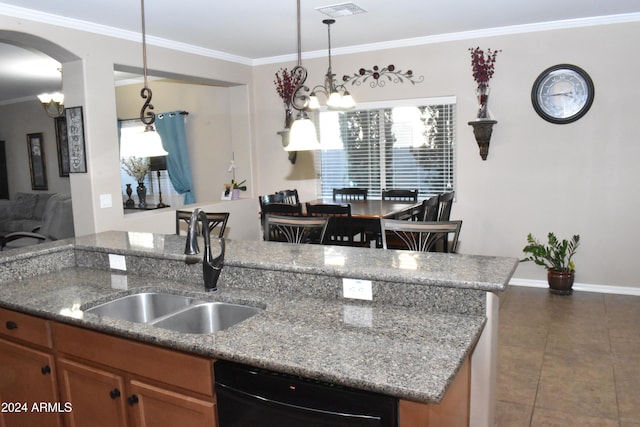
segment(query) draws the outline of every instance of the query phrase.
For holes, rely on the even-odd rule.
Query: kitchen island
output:
[[[497,320],[488,316],[488,300],[504,289],[518,262],[509,258],[388,251],[328,246],[294,245],[270,242],[228,241],[225,264],[216,293],[202,294],[202,265],[193,258],[183,255],[184,237],[143,233],[107,232],[0,254],[0,307],[55,321],[213,359],[226,359],[258,367],[397,397],[411,402],[440,403],[465,361],[483,345],[483,336]],[[253,305],[264,309],[261,313],[226,330],[206,335],[183,334],[143,324],[116,320],[85,313],[83,309],[122,295],[149,290],[197,295],[202,298]],[[373,301],[351,300],[342,297],[342,278],[372,280]],[[110,255],[124,256],[127,271],[110,269]],[[472,383],[472,425],[484,425],[473,417],[473,387]],[[471,375],[486,366],[475,366],[472,358]],[[495,349],[485,348],[495,360]]]

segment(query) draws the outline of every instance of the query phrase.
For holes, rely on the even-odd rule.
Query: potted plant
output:
[[[546,245],[541,243],[529,233],[527,237],[527,245],[523,248],[523,252],[530,255],[520,261],[531,261],[546,268],[549,287],[551,293],[562,295],[567,295],[571,294],[575,275],[575,266],[572,259],[579,245],[580,235],[574,235],[571,240],[563,239],[561,242],[552,231],[548,235],[548,242]]]

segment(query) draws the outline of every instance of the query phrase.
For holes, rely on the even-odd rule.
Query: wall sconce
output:
[[[140,112],[140,119],[145,126],[144,132],[132,133],[128,138],[121,140],[121,157],[133,156],[138,157],[148,157],[167,156],[168,152],[163,148],[161,138],[153,126],[156,116],[153,112],[154,107],[151,103],[152,97],[152,90],[148,87],[147,76],[146,37],[145,24],[145,17],[144,0],[141,0],[142,36],[143,58],[143,68],[144,86],[141,90],[140,94],[144,101],[143,107]]]
[[[301,65],[301,34],[300,11],[300,0],[297,0],[297,65],[293,68],[292,73],[294,80],[298,83],[291,97],[291,106],[299,112],[291,127],[289,135],[289,144],[285,147],[285,151],[304,151],[322,149],[317,138],[315,127],[309,118],[306,112],[310,100],[308,94],[309,88],[304,85],[307,77],[307,70]]]
[[[481,156],[483,160],[486,160],[489,150],[489,146],[492,133],[492,129],[493,125],[497,124],[497,120],[485,119],[480,119],[468,122],[468,124],[472,126],[475,138],[479,147],[480,156]]]
[[[48,116],[52,118],[61,117],[64,113],[64,96],[61,92],[56,92],[51,94],[45,93],[38,95],[38,98],[46,112]]]
[[[327,72],[325,75],[324,84],[315,86],[310,95],[309,109],[316,110],[321,108],[316,93],[323,93],[327,99],[327,108],[331,110],[346,110],[355,108],[356,104],[354,100],[343,84],[338,85],[335,79],[335,75],[332,71],[331,52],[331,43],[330,28],[331,24],[335,23],[335,19],[326,19],[321,22],[327,25],[328,37],[328,58],[329,64]]]

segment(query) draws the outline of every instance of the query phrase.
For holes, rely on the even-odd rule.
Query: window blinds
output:
[[[332,189],[342,187],[363,187],[369,189],[369,198],[380,198],[382,188],[396,188],[419,189],[419,196],[423,198],[453,190],[455,186],[455,98],[438,98],[436,102],[427,100],[417,105],[378,106],[346,112],[322,112],[317,119],[321,143],[324,148],[316,158],[317,168],[320,172],[319,191],[322,197],[332,197]]]

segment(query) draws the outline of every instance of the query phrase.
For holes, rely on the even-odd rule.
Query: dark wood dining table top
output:
[[[351,204],[351,217],[364,218],[389,218],[393,217],[398,213],[403,211],[409,208],[420,204],[422,202],[389,200],[375,200],[371,199],[365,200],[351,200],[345,201],[339,200],[335,200],[331,198],[322,198],[308,202],[312,204]]]

